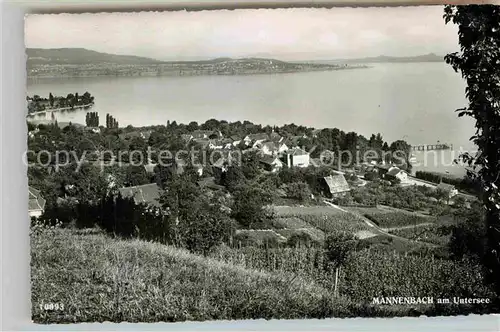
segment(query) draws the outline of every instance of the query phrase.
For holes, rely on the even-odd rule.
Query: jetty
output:
[[[424,144],[412,145],[411,148],[412,151],[424,151],[443,150],[453,150],[453,144],[443,143],[439,143],[435,144]]]

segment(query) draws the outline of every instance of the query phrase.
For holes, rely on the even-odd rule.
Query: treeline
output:
[[[51,109],[64,108],[73,108],[76,106],[81,106],[92,105],[94,102],[94,97],[88,92],[86,92],[82,95],[69,93],[66,97],[62,96],[55,96],[50,92],[48,98],[43,98],[38,95],[31,96],[27,96],[28,108],[29,113],[42,111]]]
[[[434,172],[421,171],[417,171],[415,175],[417,178],[438,184],[442,182],[447,184],[454,185],[457,189],[473,193],[478,193],[481,188],[480,182],[466,175],[462,178],[445,174]]]
[[[99,127],[99,117],[98,112],[88,112],[86,115],[86,126],[89,127]],[[106,113],[106,128],[109,129],[114,129],[118,128],[119,124],[117,120],[112,116],[108,113],[107,115]]]
[[[106,128],[110,129],[115,128],[115,129],[119,127],[119,123],[118,122],[114,117],[109,114],[106,114]]]
[[[86,115],[86,126],[89,127],[99,127],[99,117],[98,112],[88,112]]]

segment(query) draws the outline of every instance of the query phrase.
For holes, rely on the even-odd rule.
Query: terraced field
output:
[[[400,229],[391,230],[389,233],[406,238],[412,240],[423,242],[431,243],[437,245],[442,245],[446,244],[449,240],[449,234],[443,234],[439,226],[433,225],[417,227]]]
[[[326,234],[332,232],[343,231],[355,234],[361,231],[369,231],[370,227],[364,222],[362,218],[350,213],[346,212],[327,206],[316,206],[312,207],[306,206],[274,206],[277,216],[272,224],[279,229],[305,229],[309,228],[316,229]],[[316,231],[316,235],[320,234]]]

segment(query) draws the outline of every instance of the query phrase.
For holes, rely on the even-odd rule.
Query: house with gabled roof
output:
[[[209,148],[211,141],[207,139],[193,139],[193,143],[194,142],[198,145],[203,149],[205,149]]]
[[[156,207],[162,207],[159,201],[161,194],[161,190],[159,186],[155,183],[151,183],[149,184],[135,186],[119,188],[118,190],[121,196],[125,198],[132,198],[136,204],[145,204],[150,205]]]
[[[191,134],[181,134],[181,138],[184,142],[188,143],[193,139],[193,135]]]
[[[263,166],[264,169],[271,172],[276,172],[282,169],[283,167],[283,162],[276,156],[269,155],[265,155],[260,158],[260,162]]]
[[[408,179],[408,174],[406,171],[402,170],[397,167],[391,167],[385,174],[384,179],[390,180],[397,179],[403,183],[407,181]]]
[[[250,134],[245,137],[244,140],[247,145],[253,145],[254,147],[258,144],[262,143],[265,141],[269,140],[269,135],[266,133],[257,133],[255,134]]]
[[[217,191],[226,189],[224,188],[226,187],[219,185],[218,186],[215,182],[215,178],[213,177],[206,177],[197,181],[197,185],[202,189],[207,189]]]
[[[343,174],[336,174],[335,175],[331,175],[323,178],[322,184],[323,186],[323,194],[328,197],[341,197],[347,194],[351,190],[348,183]]]
[[[267,142],[265,142],[258,145],[258,147],[262,153],[262,154],[266,155],[270,155],[272,156],[277,155],[279,150],[278,146],[275,142],[269,141]]]
[[[46,201],[41,195],[40,191],[34,188],[29,186],[28,189],[29,198],[28,203],[28,212],[30,217],[34,217],[37,218],[41,216],[43,214],[46,202]]]
[[[449,184],[442,182],[441,182],[437,185],[437,189],[440,190],[441,190],[447,193],[449,198],[451,198],[457,195],[458,194],[458,190],[456,189],[454,185]]]
[[[284,139],[281,135],[274,131],[269,135],[269,139],[274,142],[279,142]]]
[[[308,167],[310,163],[310,155],[304,150],[300,148],[296,147],[296,148],[289,149],[284,155],[284,159],[285,163],[288,167]]]

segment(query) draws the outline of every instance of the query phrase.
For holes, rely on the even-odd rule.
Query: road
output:
[[[400,185],[405,186],[415,185],[420,186],[426,186],[435,189],[437,188],[437,184],[436,184],[426,181],[412,177],[408,177],[408,178],[405,182]],[[477,199],[477,197],[473,195],[461,192],[459,192],[458,195],[463,197],[468,200],[473,200]]]

